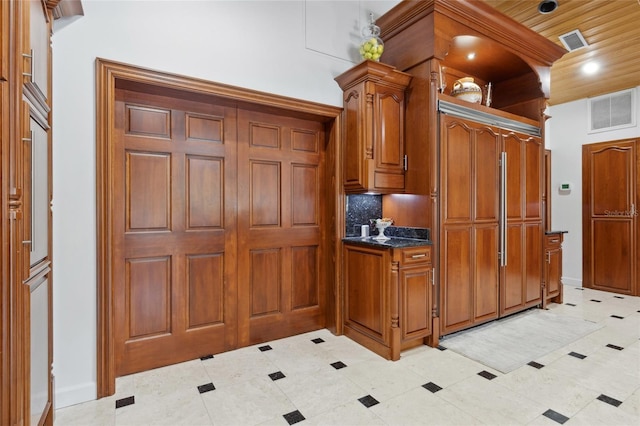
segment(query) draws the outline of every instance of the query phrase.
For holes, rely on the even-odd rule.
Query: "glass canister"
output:
[[[363,39],[360,45],[359,51],[362,58],[375,61],[379,61],[380,57],[384,50],[384,45],[383,40],[379,37],[380,33],[380,28],[375,23],[373,17],[373,13],[370,13],[370,24],[362,28],[362,33]]]

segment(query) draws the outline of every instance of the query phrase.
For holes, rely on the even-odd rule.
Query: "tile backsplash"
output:
[[[382,217],[382,195],[359,195],[348,195],[346,203],[346,228],[345,236],[350,237],[359,237],[361,234],[361,225],[370,225],[369,220]],[[396,226],[391,226],[385,230],[385,235],[392,237],[411,238],[430,240],[430,230],[427,228],[420,228]],[[370,235],[375,236],[379,232],[373,227],[370,231]]]
[[[361,225],[369,225],[369,219],[380,218],[382,215],[382,195],[358,195],[348,195],[346,202],[346,231],[345,236],[361,236]],[[376,230],[372,230],[372,234],[375,234]]]

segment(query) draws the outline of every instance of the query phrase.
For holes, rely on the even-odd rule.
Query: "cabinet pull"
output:
[[[425,257],[426,257],[426,254],[424,253],[422,254],[420,254],[412,255],[411,258],[414,259]]]
[[[406,155],[404,155],[403,163],[404,171],[407,171],[408,169],[408,156]]]
[[[34,70],[34,54],[33,49],[31,49],[29,54],[22,54],[23,58],[29,58],[30,60],[30,72],[28,73],[24,72],[22,73],[24,77],[29,77],[30,82],[33,82]]]
[[[547,252],[546,255],[547,253],[547,263],[549,263],[550,265],[551,261],[551,252]]]
[[[559,239],[554,239],[550,240],[551,243],[555,243],[559,242]]]
[[[433,267],[431,270],[431,282],[432,286],[435,286],[435,270]]]

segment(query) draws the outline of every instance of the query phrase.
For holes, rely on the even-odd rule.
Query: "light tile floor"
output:
[[[555,425],[640,425],[640,298],[565,286],[564,305],[552,304],[548,307],[556,314],[577,317],[602,324],[602,328],[560,349],[534,360],[543,367],[526,365],[508,374],[503,374],[454,352],[424,346],[404,352],[398,362],[386,361],[344,336],[334,336],[326,329],[216,355],[212,358],[194,361],[118,378],[114,396],[56,410],[55,425],[286,425],[298,423],[314,425]]]

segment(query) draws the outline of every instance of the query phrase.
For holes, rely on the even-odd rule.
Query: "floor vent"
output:
[[[587,46],[588,44],[583,36],[579,30],[575,30],[568,33],[564,34],[559,37],[562,43],[569,52],[571,52]]]
[[[588,99],[589,119],[590,127],[588,132],[598,132],[635,126],[635,89],[630,89]]]

